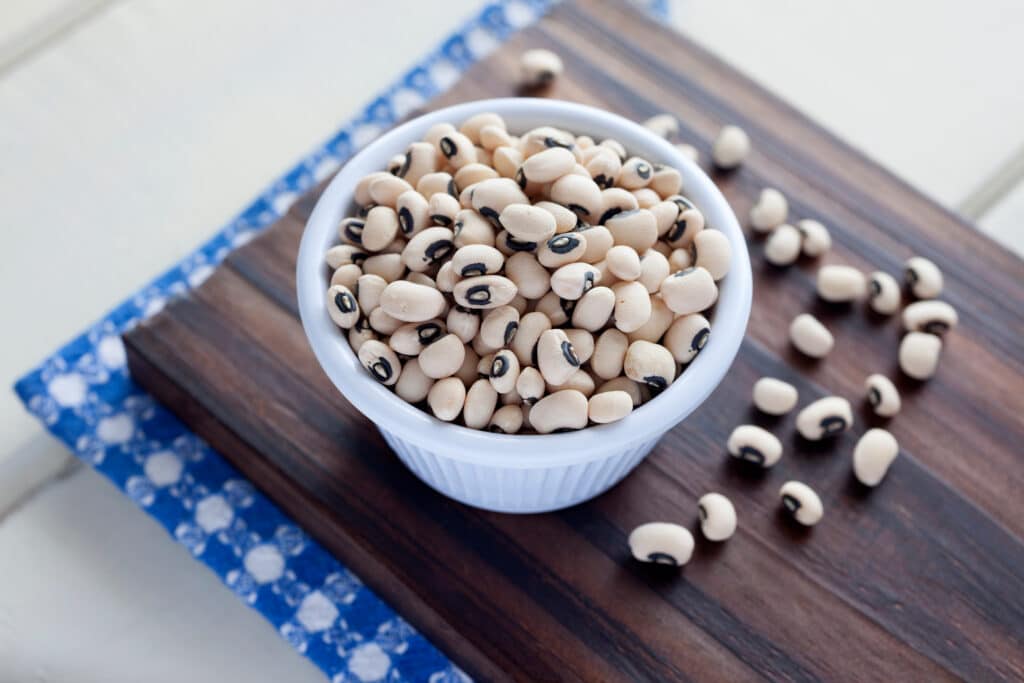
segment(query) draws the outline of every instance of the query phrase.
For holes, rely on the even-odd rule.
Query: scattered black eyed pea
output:
[[[687,159],[695,163],[699,163],[699,151],[692,145],[684,143],[675,144],[675,149]]]
[[[649,209],[638,209],[619,213],[605,221],[604,225],[612,235],[614,244],[628,246],[641,253],[652,247],[658,240],[656,219]]]
[[[600,215],[596,223],[603,224],[609,219],[621,213],[635,210],[640,208],[636,198],[631,192],[618,187],[614,187],[602,190],[602,207]]]
[[[824,511],[822,502],[818,495],[806,484],[796,481],[787,481],[780,489],[779,494],[782,504],[787,511],[796,521],[805,526],[814,526],[822,519]]]
[[[622,161],[614,151],[606,147],[594,147],[594,152],[585,156],[586,161],[584,166],[588,173],[601,190],[612,188],[617,181],[622,168]]]
[[[630,341],[643,340],[654,342],[660,341],[674,321],[675,316],[660,297],[648,294],[650,305],[650,313],[646,322],[638,328],[628,333]]]
[[[454,198],[458,196],[457,186],[452,175],[446,172],[427,173],[417,182],[416,189],[421,195],[429,201],[435,194],[447,194]]]
[[[528,204],[516,204],[507,205],[500,213],[499,224],[510,234],[519,241],[537,243],[545,241],[555,234],[556,224],[554,216],[544,209]]]
[[[827,265],[819,268],[817,275],[817,293],[823,300],[831,302],[841,302],[858,301],[866,297],[867,291],[867,280],[859,270],[850,266],[838,265]]]
[[[682,187],[682,177],[678,170],[672,167],[664,165],[655,165],[654,172],[648,187],[658,195],[658,201],[666,199],[670,196],[678,194]]]
[[[693,266],[693,255],[691,250],[687,248],[677,248],[672,251],[668,258],[669,262],[670,272],[676,272],[683,271]],[[659,287],[660,290],[660,282]]]
[[[403,369],[398,357],[392,349],[382,342],[374,339],[364,341],[357,354],[360,362],[370,373],[375,379],[386,386],[393,386],[397,381]]]
[[[520,373],[520,365],[518,359],[510,349],[503,349],[493,354],[488,367],[488,377],[491,384],[498,393],[505,394],[514,390]]]
[[[585,364],[591,359],[595,349],[595,341],[593,336],[589,331],[576,328],[567,328],[563,330],[570,342],[580,363]]]
[[[911,331],[926,332],[932,334],[941,335],[958,324],[958,316],[955,309],[946,302],[935,300],[922,300],[910,304],[903,310],[902,321],[904,329]]]
[[[423,272],[435,264],[445,261],[454,252],[453,233],[450,229],[442,227],[432,227],[421,231],[410,239],[401,256],[401,260],[410,271]]]
[[[537,183],[550,183],[571,172],[576,164],[576,158],[570,150],[562,147],[551,147],[531,156],[525,160],[517,173],[515,179],[524,190],[528,182]]]
[[[624,162],[616,183],[620,187],[630,190],[634,190],[648,186],[654,174],[654,170],[651,163],[639,157],[631,157]]]
[[[456,373],[463,364],[466,356],[466,347],[456,335],[449,333],[423,349],[418,357],[422,371],[429,377],[436,379],[448,377]]]
[[[370,326],[374,331],[384,335],[392,335],[404,322],[390,315],[379,306],[369,313],[368,317]]]
[[[429,202],[418,191],[412,190],[403,193],[397,197],[395,209],[398,217],[400,233],[408,238],[430,225],[430,217]]]
[[[757,201],[750,211],[750,222],[753,229],[758,232],[767,232],[774,229],[785,222],[788,214],[788,202],[785,196],[778,190],[771,187],[762,189]]]
[[[613,285],[612,289],[615,296],[614,317],[615,327],[626,334],[631,333],[639,329],[650,319],[652,311],[651,296],[643,285],[637,282],[626,282]]]
[[[488,425],[497,406],[498,393],[487,379],[478,379],[468,388],[463,409],[463,419],[465,426],[474,429],[482,429]]]
[[[483,148],[492,152],[497,149],[503,147],[509,147],[513,145],[514,141],[511,135],[502,127],[492,124],[481,127],[479,133],[479,140],[480,144]]]
[[[698,509],[702,534],[709,540],[719,542],[729,539],[735,532],[737,525],[737,517],[734,506],[728,498],[721,494],[712,492],[704,495],[698,500]]]
[[[340,222],[338,230],[339,238],[349,244],[357,247],[362,248],[362,235],[365,225],[365,220],[357,217],[347,217]]]
[[[361,232],[361,245],[370,252],[376,252],[380,251],[393,241],[398,234],[399,226],[398,215],[394,209],[386,206],[376,206],[369,210]]]
[[[563,72],[563,64],[561,58],[554,52],[544,49],[532,49],[524,52],[520,57],[519,63],[520,67],[520,84],[527,88],[537,88],[546,86],[553,82]]]
[[[515,389],[521,398],[525,405],[532,406],[546,394],[546,384],[539,370],[533,367],[522,367],[515,384]]]
[[[868,282],[868,303],[872,310],[879,314],[890,315],[897,311],[901,303],[901,297],[900,286],[894,277],[887,273],[880,271],[875,271],[870,276]]]
[[[500,146],[492,152],[492,162],[495,169],[502,178],[514,179],[524,160],[524,156],[520,150],[512,146]]]
[[[642,125],[656,135],[666,139],[670,139],[679,133],[679,121],[674,115],[667,113],[662,113],[653,116],[644,121]]]
[[[471,309],[490,309],[510,303],[517,293],[516,285],[506,277],[495,275],[487,275],[462,279],[455,286],[452,292],[456,302],[461,306]]]
[[[556,268],[580,260],[586,251],[587,245],[587,239],[583,233],[575,232],[567,232],[555,235],[539,246],[537,252],[537,259],[543,267]]]
[[[664,346],[643,340],[638,340],[631,343],[627,350],[623,365],[625,374],[628,378],[645,384],[657,393],[668,387],[675,378],[676,366],[673,356]]]
[[[472,207],[497,227],[502,227],[499,220],[502,213],[509,205],[516,204],[529,205],[529,200],[514,180],[502,177],[485,180],[475,185],[472,194]]]
[[[367,341],[377,339],[377,334],[370,328],[368,317],[362,317],[348,332],[348,340],[354,352],[357,354],[362,346]]]
[[[623,245],[613,246],[606,254],[605,261],[610,272],[619,280],[630,281],[638,279],[642,273],[640,258],[636,251],[631,247]]]
[[[916,256],[907,260],[904,265],[904,273],[906,282],[913,295],[920,299],[932,299],[937,297],[941,294],[943,286],[943,277],[941,271],[935,263],[924,257]]]
[[[665,333],[664,344],[676,361],[684,365],[690,363],[700,352],[706,344],[710,334],[710,322],[699,312],[675,318]]]
[[[789,330],[790,342],[802,353],[813,358],[822,358],[828,355],[834,347],[835,342],[832,333],[816,318],[812,314],[805,313],[797,316],[791,323]]]
[[[446,320],[446,326],[448,331],[456,335],[465,344],[469,344],[477,335],[480,329],[481,323],[479,314],[456,306],[451,308],[448,313]]]
[[[562,300],[554,291],[549,291],[536,302],[535,310],[542,313],[548,317],[554,327],[558,327],[563,325],[568,322],[577,302],[576,301]]]
[[[437,288],[442,292],[451,293],[460,278],[457,273],[455,273],[450,261],[446,261],[438,270],[435,280]]]
[[[885,476],[890,466],[899,453],[899,446],[897,441],[888,431],[878,428],[874,428],[867,431],[858,441],[853,452],[853,471],[856,478],[863,484],[870,487],[877,486]]]
[[[799,398],[797,388],[790,383],[771,377],[763,377],[754,384],[753,391],[753,403],[761,412],[771,415],[785,415],[795,408]]]
[[[369,174],[358,181],[354,190],[354,199],[357,205],[364,207],[375,203],[370,194],[370,185],[379,179],[386,176],[394,177],[389,173],[383,172],[374,172]]]
[[[898,357],[901,370],[910,377],[919,380],[926,380],[933,376],[936,372],[942,347],[942,339],[934,334],[914,331],[904,336],[899,346]]]
[[[828,230],[821,222],[811,219],[804,219],[796,222],[796,228],[800,232],[802,240],[801,247],[804,254],[810,257],[817,257],[823,254],[829,250],[831,246],[831,238]]]
[[[604,259],[606,253],[614,244],[614,238],[609,230],[605,226],[597,225],[584,228],[578,231],[585,236],[587,242],[585,252],[580,260],[587,263],[596,263]]]
[[[435,381],[423,374],[417,358],[413,358],[405,362],[400,376],[394,388],[397,395],[404,400],[413,404],[418,403],[426,399]]]
[[[787,223],[784,223],[771,232],[766,241],[764,250],[765,258],[771,264],[782,267],[794,264],[801,252],[801,235],[798,229]]]
[[[570,173],[561,177],[552,183],[549,192],[551,200],[571,210],[580,218],[592,221],[598,219],[603,206],[601,190],[591,178],[582,176],[574,173]]]
[[[406,356],[418,356],[426,346],[437,341],[446,334],[446,325],[439,318],[422,322],[407,323],[396,330],[387,341],[388,345],[397,353]]]
[[[466,388],[463,382],[457,377],[447,377],[435,382],[429,390],[427,398],[428,405],[436,418],[446,422],[454,421],[462,411],[466,400]]]
[[[880,416],[888,418],[897,415],[901,408],[901,399],[898,390],[888,377],[876,373],[867,377],[865,381],[866,398],[875,413]]]
[[[556,234],[560,234],[569,232],[575,229],[579,223],[579,219],[577,215],[566,207],[551,201],[541,201],[534,204],[535,207],[545,210],[555,218],[555,230]]]
[[[358,303],[349,288],[343,285],[333,285],[327,290],[328,312],[335,324],[344,329],[351,329],[359,320],[361,313]]]
[[[588,402],[588,416],[591,421],[601,425],[617,421],[627,416],[633,409],[632,397],[624,391],[609,391],[590,396]]]
[[[514,434],[520,431],[523,426],[523,411],[519,405],[505,405],[494,412],[486,430],[496,433],[505,434]]]
[[[453,227],[454,245],[459,248],[470,245],[479,244],[493,247],[496,243],[495,231],[491,223],[473,209],[462,209],[455,216],[455,221]]]
[[[667,257],[655,248],[651,248],[640,256],[640,274],[637,280],[652,294],[658,292],[663,281],[672,271]]]
[[[717,230],[702,230],[694,236],[692,248],[696,266],[706,269],[716,282],[725,277],[729,269],[732,256],[731,246],[725,234]]]
[[[483,317],[480,327],[480,335],[485,343],[491,347],[498,348],[508,346],[516,336],[519,327],[520,315],[516,309],[509,305],[504,305],[487,311]]]
[[[476,148],[471,140],[466,136],[456,131],[446,133],[438,140],[436,148],[447,161],[450,166],[456,170],[468,164],[476,162],[477,158]]]
[[[504,256],[496,248],[480,244],[471,244],[457,249],[451,260],[452,266],[456,274],[463,278],[498,273],[502,268],[505,262]]]
[[[369,195],[372,202],[377,205],[394,208],[397,201],[398,196],[405,192],[413,189],[412,185],[400,178],[390,174],[386,174],[370,182],[369,188]]]
[[[476,162],[461,167],[455,174],[454,179],[457,187],[460,191],[460,204],[461,202],[461,193],[471,186],[484,180],[501,177],[491,166]]]
[[[687,247],[691,245],[695,236],[705,228],[705,220],[703,215],[690,200],[681,195],[674,195],[667,200],[674,204],[677,210],[676,214],[673,220],[673,224],[663,236],[671,247]]]
[[[730,455],[739,459],[753,463],[765,468],[770,468],[778,462],[782,455],[782,445],[778,438],[762,428],[755,425],[740,425],[733,430],[727,440],[727,449]]]
[[[712,158],[716,166],[723,169],[733,169],[740,165],[749,153],[750,147],[750,141],[748,135],[742,128],[734,125],[726,125],[719,132],[712,146]]]
[[[355,290],[358,300],[360,309],[364,315],[367,315],[379,306],[380,296],[389,283],[377,274],[367,273],[358,278]]]
[[[344,265],[353,264],[360,265],[367,259],[369,255],[359,247],[351,244],[341,244],[330,248],[325,255],[325,261],[330,268],[336,269]]]
[[[330,286],[340,285],[345,287],[350,290],[354,289],[359,278],[363,273],[361,267],[353,263],[350,263],[339,266],[332,275]]]
[[[438,171],[438,158],[435,146],[428,142],[414,142],[408,148],[404,156],[403,163],[395,175],[403,179],[414,187],[422,177],[428,173],[432,173]]]
[[[663,282],[660,289],[661,296],[670,309],[676,314],[683,315],[704,311],[714,304],[718,296],[718,290],[713,278],[707,270],[701,267],[690,267],[684,270],[669,275]]]
[[[573,326],[593,332],[600,330],[607,324],[614,310],[616,302],[616,295],[609,287],[602,286],[593,288],[581,297],[573,310],[571,317]]]
[[[544,332],[552,328],[551,322],[543,313],[535,311],[521,316],[517,332],[509,345],[523,366],[536,364],[534,353],[538,340]],[[520,390],[521,395],[526,395]]]
[[[639,526],[631,532],[628,541],[632,556],[639,561],[678,567],[686,564],[691,559],[695,543],[690,531],[680,525],[664,522],[651,522]]]
[[[808,405],[799,412],[795,422],[798,431],[806,440],[815,441],[849,430],[854,422],[850,404],[846,399],[835,396],[829,396],[817,400]]]
[[[592,265],[587,263],[576,262],[559,267],[550,277],[550,287],[561,298],[571,300],[578,300],[599,282],[600,271]]]
[[[401,254],[389,253],[383,253],[370,256],[363,261],[362,267],[365,274],[371,274],[379,276],[387,282],[392,282],[402,277],[405,272],[405,265]]]
[[[537,361],[536,365],[547,383],[557,386],[565,383],[574,372],[580,367],[581,363],[568,337],[562,329],[550,329],[543,332],[540,336],[537,343]]]
[[[581,392],[567,388],[548,395],[536,402],[530,410],[529,415],[530,424],[539,434],[546,434],[554,432],[581,429],[587,425],[588,419],[588,400]]]
[[[484,128],[488,126],[494,126],[503,131],[507,130],[506,124],[503,118],[498,114],[494,112],[485,112],[471,116],[458,127],[459,132],[466,136],[475,144],[480,144],[482,141],[482,133]]]
[[[428,208],[429,218],[434,224],[445,227],[450,227],[454,224],[455,218],[462,209],[461,205],[457,199],[445,193],[435,193],[430,199],[428,203]]]

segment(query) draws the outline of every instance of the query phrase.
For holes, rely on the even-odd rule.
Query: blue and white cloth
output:
[[[15,390],[28,409],[77,455],[105,476],[220,577],[238,597],[260,612],[294,648],[314,662],[333,683],[422,681],[446,683],[469,681],[468,677],[258,491],[243,476],[129,378],[121,333],[162,309],[166,301],[201,284],[229,252],[281,217],[293,201],[336,170],[356,151],[415,108],[450,87],[466,69],[517,30],[534,22],[550,8],[554,0],[499,0],[484,7],[480,13],[366,107],[363,113],[282,176],[214,237],[16,382]],[[656,0],[643,3],[653,14],[665,16],[665,2]]]

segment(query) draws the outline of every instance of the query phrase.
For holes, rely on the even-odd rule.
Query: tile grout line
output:
[[[41,52],[82,24],[93,18],[118,0],[86,0],[79,2],[70,2],[50,12],[15,35],[0,47],[0,77],[17,67],[21,63]]]
[[[1016,188],[1019,184],[1024,183],[1024,144],[1015,150],[1006,161],[1001,164],[958,204],[956,208],[959,213],[974,221],[978,221]]]

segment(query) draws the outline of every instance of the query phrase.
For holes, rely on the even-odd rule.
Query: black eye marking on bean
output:
[[[561,299],[559,300],[561,309],[566,316],[570,318],[573,314],[578,301],[559,298]]]
[[[365,223],[361,221],[350,221],[345,224],[344,232],[347,238],[353,242],[362,245],[362,233],[365,226]]]
[[[877,407],[881,402],[881,398],[880,391],[875,387],[871,387],[868,394],[868,400],[870,405]]]
[[[581,363],[580,362],[570,341],[566,340],[561,343],[561,350],[564,358],[572,367],[579,367]]]
[[[583,281],[582,292],[587,292],[594,286],[595,282],[595,271],[589,270],[583,275]]]
[[[876,278],[872,278],[869,282],[870,294],[871,298],[877,297],[881,292],[881,286],[880,282]]]
[[[594,182],[602,189],[608,189],[612,184],[612,178],[602,173],[593,178]]]
[[[697,267],[691,266],[675,273],[673,277],[684,277],[690,274],[696,270]]]
[[[548,249],[554,253],[559,254],[565,254],[569,253],[577,247],[580,243],[579,239],[570,235],[559,235],[550,239],[547,243]]]
[[[492,424],[488,426],[488,431],[495,433],[506,434],[505,430],[496,424]]]
[[[453,178],[448,181],[447,190],[448,194],[457,199],[458,197],[458,192],[457,187]],[[472,192],[470,196],[472,197]]]
[[[507,372],[509,368],[509,362],[504,356],[499,354],[500,355],[495,356],[492,362],[490,370],[490,377],[497,378],[504,376]]]
[[[527,185],[527,180],[521,166],[517,171],[515,175],[514,179],[521,189],[525,189]]]
[[[470,277],[484,275],[487,270],[485,264],[480,262],[468,264],[462,268],[461,275],[463,277]]]
[[[535,251],[537,247],[537,242],[522,241],[515,238],[510,235],[507,235],[506,240],[506,246],[513,251]]]
[[[366,206],[361,207],[357,213],[360,218],[365,218],[368,214],[371,209],[376,207],[378,205],[372,203]]]
[[[917,283],[919,278],[916,272],[913,268],[906,268],[905,274],[907,281],[912,285]]]
[[[676,204],[680,213],[686,210],[697,208],[687,198],[677,195],[671,201]]]
[[[800,501],[794,497],[788,494],[784,494],[782,497],[783,504],[787,510],[791,513],[795,513],[801,506]]]
[[[411,164],[411,156],[408,152],[404,156],[404,160],[400,167],[395,175],[404,178],[408,172]]]
[[[401,229],[404,234],[411,234],[414,227],[413,222],[413,217],[409,208],[407,207],[402,207],[398,212],[398,216]]]
[[[426,346],[436,341],[441,337],[442,331],[440,325],[432,322],[428,322],[416,327],[418,338],[421,345]]]
[[[548,148],[559,147],[570,150],[575,146],[570,142],[568,143],[560,141],[553,137],[549,136],[544,138],[544,145]]]
[[[434,263],[447,257],[452,251],[454,247],[453,243],[449,240],[437,240],[428,246],[424,252],[424,261],[430,263]]]
[[[371,330],[370,326],[369,321],[367,317],[363,317],[358,320],[355,326],[355,329],[361,332],[365,332]]]
[[[490,303],[492,298],[492,294],[489,285],[485,284],[480,284],[467,288],[465,295],[466,301],[473,305],[484,305]]]
[[[699,330],[691,341],[691,345],[690,347],[691,351],[698,352],[703,349],[707,342],[711,329],[706,327]]]
[[[376,379],[381,382],[385,382],[391,378],[392,374],[392,370],[390,362],[386,359],[380,356],[376,361],[370,364],[367,368]]]
[[[687,221],[683,219],[674,223],[674,224],[666,236],[666,240],[670,242],[674,242],[680,239],[685,233],[687,226]]]
[[[739,459],[757,464],[763,464],[765,460],[765,457],[763,453],[754,447],[745,445],[739,448]]]
[[[516,333],[519,327],[518,322],[514,321],[510,321],[506,326],[504,333],[503,340],[504,338],[504,344],[509,344]]]
[[[352,295],[347,292],[337,292],[334,298],[335,306],[343,313],[350,313],[356,310],[356,303],[353,298]]]
[[[499,213],[495,210],[489,207],[481,207],[478,211],[481,215],[489,219],[494,225],[498,227],[502,227],[500,221],[500,217]]]
[[[651,167],[645,162],[641,162],[636,164],[635,169],[636,173],[640,178],[645,180],[650,178],[652,171]]]
[[[941,335],[949,329],[947,323],[937,320],[930,321],[923,325],[922,329],[925,332],[937,335]]]
[[[367,253],[361,252],[352,252],[350,258],[352,262],[357,265],[361,265],[369,256]]]
[[[679,565],[673,556],[666,553],[656,551],[648,554],[647,559],[651,562],[658,564],[677,566]]]
[[[568,427],[563,427],[561,428],[556,429],[551,433],[564,433],[576,431],[576,428]]]
[[[586,208],[578,204],[568,204],[566,207],[578,215],[576,216],[590,215],[590,211]]]
[[[453,227],[453,234],[456,238],[460,235],[465,225],[464,221],[456,221]]]
[[[538,345],[535,343],[532,349],[531,354],[531,363],[534,367],[538,366]]]
[[[703,504],[699,504],[698,507],[699,516],[702,521],[705,521],[707,518],[707,513]]]
[[[451,138],[445,136],[440,139],[439,146],[443,155],[450,160],[457,152],[457,146]]]
[[[446,227],[450,226],[452,223],[451,217],[441,214],[435,214],[431,216],[431,220],[436,224]]]
[[[603,213],[598,220],[598,224],[603,224],[607,221],[614,217],[623,213],[624,209],[621,207],[612,207]]]
[[[846,423],[843,417],[837,416],[829,416],[821,420],[820,425],[825,435],[835,434],[843,431],[846,427]]]
[[[644,382],[649,386],[655,390],[658,391],[664,390],[668,385],[667,380],[661,376],[650,375],[643,378]]]

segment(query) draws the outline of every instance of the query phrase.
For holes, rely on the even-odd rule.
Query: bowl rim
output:
[[[662,138],[622,116],[582,104],[542,98],[503,98],[472,101],[429,112],[386,132],[350,158],[322,192],[304,228],[296,265],[297,293],[301,322],[316,358],[337,389],[356,408],[380,428],[418,446],[460,461],[486,466],[526,468],[562,466],[603,457],[611,451],[622,451],[667,432],[703,403],[728,372],[742,343],[752,303],[752,273],[744,234],[724,196],[702,169]],[[473,114],[496,111],[517,131],[548,124],[599,139],[611,137],[647,159],[676,167],[682,173],[684,193],[704,212],[708,228],[721,230],[731,243],[732,255],[729,273],[721,283],[713,318],[713,332],[703,350],[666,390],[619,421],[558,434],[498,434],[444,422],[404,400],[369,376],[348,343],[347,335],[334,324],[327,312],[324,252],[337,241],[337,224],[351,209],[355,183],[369,172],[381,170],[392,156],[399,153],[437,122],[461,122]]]

